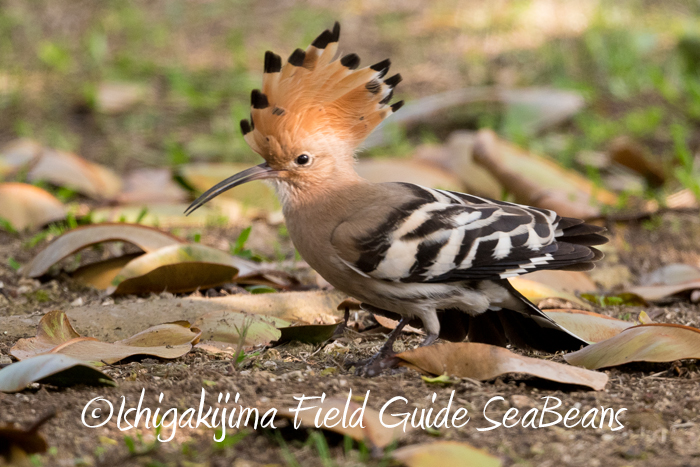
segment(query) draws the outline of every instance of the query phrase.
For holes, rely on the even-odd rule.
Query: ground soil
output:
[[[239,393],[242,406],[277,407],[280,412],[295,405],[292,396],[324,394],[346,398],[350,389],[355,396],[370,392],[368,406],[378,409],[393,396],[405,396],[412,408],[443,408],[454,390],[454,405],[468,409],[471,419],[465,427],[434,430],[416,429],[400,440],[398,446],[444,439],[465,441],[502,458],[504,465],[677,466],[700,465],[700,373],[694,360],[657,364],[634,364],[606,370],[610,380],[605,390],[597,392],[515,375],[484,382],[454,379],[448,384],[430,384],[414,371],[403,369],[369,379],[355,376],[341,364],[370,355],[383,342],[382,334],[347,331],[335,344],[318,346],[291,344],[266,350],[245,360],[241,367],[234,370],[228,357],[212,355],[198,349],[175,361],[144,359],[109,366],[104,371],[117,381],[118,387],[74,387],[66,389],[37,385],[17,394],[0,394],[0,424],[10,422],[25,426],[53,409],[58,414],[41,429],[52,450],[39,458],[43,465],[293,465],[292,455],[300,465],[388,465],[379,452],[364,454],[358,446],[346,452],[342,436],[326,433],[329,455],[319,455],[317,440],[304,429],[228,430],[229,442],[214,443],[215,429],[179,430],[171,443],[153,443],[155,431],[146,429],[120,431],[114,423],[90,430],[81,423],[82,408],[94,397],[105,397],[118,409],[122,395],[128,399],[127,408],[135,405],[141,392],[145,390],[144,407],[180,408],[197,407],[203,387],[212,405],[218,393]],[[698,262],[700,223],[696,216],[668,214],[655,221],[612,226],[608,259],[603,268],[615,265],[628,268],[633,278],[670,261]],[[103,300],[99,293],[77,285],[65,274],[41,282],[23,281],[11,267],[0,272],[5,294],[0,315],[44,313],[53,309],[66,309],[78,297],[89,303]],[[566,428],[561,424],[547,428],[501,427],[486,432],[476,429],[491,426],[484,416],[484,405],[497,395],[504,399],[490,403],[486,416],[499,421],[510,407],[519,408],[521,415],[533,407],[542,409],[545,395],[562,400],[561,413],[574,407],[583,411],[600,406],[621,410],[619,418],[625,429]],[[644,309],[655,321],[700,326],[700,306],[684,301],[672,301],[665,304],[642,307],[609,307],[596,310],[614,316],[635,316]],[[23,237],[5,236],[2,240],[0,264],[7,264],[8,255],[23,263],[42,245],[29,249],[22,247]],[[0,356],[7,364],[9,349],[20,336],[0,334]],[[407,334],[397,343],[396,351],[416,345],[420,337]],[[205,236],[202,240],[213,245],[232,232],[221,230]],[[136,440],[131,450],[125,435]],[[247,434],[240,443],[235,433]],[[278,417],[278,428],[286,424]],[[161,405],[156,399],[163,392]],[[430,401],[436,392],[436,404]]]

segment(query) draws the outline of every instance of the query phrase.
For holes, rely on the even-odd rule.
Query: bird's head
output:
[[[253,180],[270,179],[276,182],[282,193],[293,196],[312,191],[318,187],[356,176],[354,170],[354,151],[379,123],[402,106],[403,100],[390,105],[394,87],[402,80],[399,74],[385,79],[391,62],[387,59],[366,68],[359,68],[360,58],[355,54],[349,54],[336,58],[340,28],[336,22],[334,28],[321,33],[306,50],[296,49],[283,66],[280,56],[266,51],[262,89],[251,91],[251,118],[240,121],[244,138],[251,148],[263,157],[264,163],[227,178],[207,191],[191,204],[187,211],[189,213],[220,194],[236,186]]]

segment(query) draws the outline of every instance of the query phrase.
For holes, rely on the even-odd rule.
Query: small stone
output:
[[[101,305],[103,306],[107,306],[114,305],[115,302],[114,301],[112,298],[109,298],[104,301],[103,301]]]
[[[79,307],[84,305],[84,301],[82,297],[79,297],[70,303],[71,306],[75,307]]]
[[[271,360],[267,360],[262,363],[263,368],[266,370],[268,370],[273,371],[277,369],[277,363]]]
[[[511,405],[518,409],[534,407],[535,403],[530,397],[523,395],[512,395],[510,398]]]
[[[172,293],[165,291],[159,294],[159,297],[162,299],[170,299],[174,298],[174,295]]]
[[[12,363],[12,361],[10,357],[6,355],[0,355],[0,364],[3,365],[7,365]]]

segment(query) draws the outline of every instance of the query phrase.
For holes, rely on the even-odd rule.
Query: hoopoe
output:
[[[280,56],[268,51],[265,55],[262,89],[252,91],[250,120],[240,121],[245,140],[266,162],[221,181],[189,205],[188,214],[226,190],[253,180],[265,179],[273,181],[280,199],[290,237],[303,259],[334,287],[361,301],[368,311],[402,319],[380,352],[363,367],[366,375],[376,374],[391,353],[394,340],[408,321],[419,318],[427,335],[422,345],[429,345],[440,337],[549,351],[576,349],[587,343],[558,325],[511,286],[507,278],[543,269],[588,270],[603,255],[592,246],[605,243],[604,229],[573,218],[560,217],[553,211],[404,183],[372,183],[361,178],[354,169],[356,149],[375,127],[402,106],[403,101],[390,104],[396,85],[402,80],[399,74],[385,79],[391,63],[388,59],[361,69],[359,56],[351,53],[336,59],[340,27],[336,22],[334,28],[321,33],[306,50],[296,49],[283,66]]]

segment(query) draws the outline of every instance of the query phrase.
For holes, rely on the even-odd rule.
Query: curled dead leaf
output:
[[[114,223],[104,223],[80,227],[70,230],[57,238],[47,246],[28,263],[21,268],[19,272],[28,277],[39,277],[47,273],[50,267],[72,254],[94,244],[112,241],[121,241],[130,243],[140,248],[146,252],[152,252],[169,245],[181,244],[183,240],[156,229],[136,224]]]
[[[111,364],[128,357],[139,355],[149,355],[168,359],[177,358],[188,352],[194,343],[198,342],[201,331],[196,328],[191,328],[187,322],[163,324],[151,327],[127,339],[113,343],[102,342],[92,337],[82,337],[73,329],[64,312],[57,310],[45,314],[39,324],[36,337],[20,339],[9,351],[15,358],[23,360],[47,353],[67,355],[84,362]]]
[[[186,292],[213,287],[232,281],[240,270],[236,265],[236,258],[220,250],[199,244],[177,244],[164,247],[136,258],[128,263],[116,276],[107,290],[107,294],[142,294],[151,292],[158,293],[165,291],[176,293]]]
[[[618,197],[606,190],[594,187],[593,183],[581,175],[564,169],[554,162],[531,154],[499,139],[492,130],[479,130],[474,147],[474,160],[485,168],[505,187],[515,196],[516,202],[552,210],[563,216],[587,219],[599,216],[600,211],[592,204],[596,203],[613,205]]]
[[[631,327],[608,339],[588,346],[578,351],[564,355],[565,360],[571,364],[591,369],[605,368],[633,362],[669,362],[682,359],[700,358],[700,330],[693,327],[664,323],[647,324]]]
[[[544,313],[551,318],[558,324],[576,335],[589,342],[599,342],[614,336],[626,329],[636,325],[635,323],[621,320],[589,311],[571,309],[553,310],[544,310]]]
[[[402,447],[392,452],[392,457],[408,467],[432,467],[438,465],[443,465],[453,467],[499,467],[503,464],[500,459],[470,445],[464,442],[450,441],[439,441],[431,443],[417,444]]]
[[[278,318],[257,315],[232,311],[221,310],[205,314],[195,321],[195,325],[202,330],[202,338],[207,341],[213,341],[234,344],[239,342],[241,334],[245,333],[244,346],[252,346],[266,344],[280,339],[281,333],[278,327],[288,327],[290,323]]]
[[[400,359],[404,361],[400,364],[429,374],[438,375],[444,374],[475,379],[481,381],[493,379],[501,375],[511,373],[523,373],[560,383],[585,386],[597,390],[602,390],[609,380],[606,374],[592,371],[546,360],[518,355],[504,348],[486,344],[467,342],[461,343],[446,343],[421,347],[396,355]]]
[[[58,386],[89,385],[116,385],[110,377],[85,362],[66,355],[58,354],[45,354],[35,356],[12,364],[0,370],[0,391],[10,393],[22,391],[30,384],[36,382]]]
[[[13,228],[20,231],[27,229],[35,229],[43,226],[51,222],[65,218],[65,208],[59,200],[46,191],[35,186],[23,183],[0,183],[0,218],[8,221]]]

